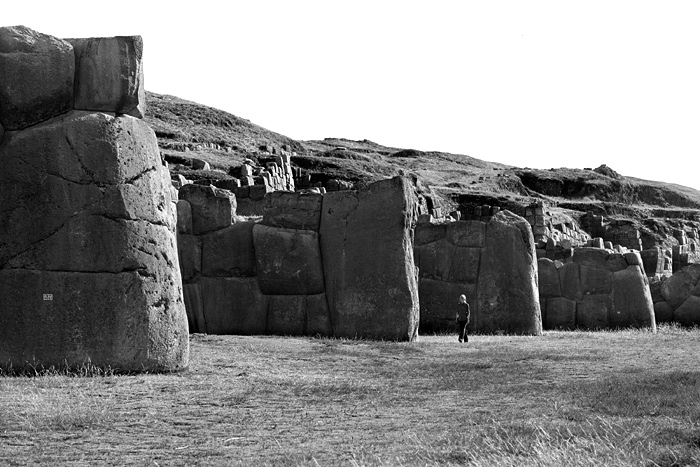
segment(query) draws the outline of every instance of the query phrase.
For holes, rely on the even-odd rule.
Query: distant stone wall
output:
[[[415,233],[415,257],[419,272],[419,291],[422,332],[454,331],[455,314],[459,296],[464,293],[470,306],[472,315],[469,327],[472,331],[488,333],[502,332],[516,334],[540,335],[542,330],[540,310],[537,292],[537,271],[533,236],[527,222],[522,218],[508,211],[500,211],[491,216],[489,223],[478,220],[439,223],[418,223]]]
[[[539,287],[540,300],[544,329],[602,329],[656,327],[653,304],[648,279],[645,273],[641,257],[637,251],[618,253],[608,249],[585,247],[574,249],[571,260],[566,263],[545,258],[538,259]]]
[[[658,322],[676,322],[685,326],[700,325],[700,264],[695,263],[682,268],[669,277],[663,277],[652,282],[651,287],[655,313]]]
[[[418,299],[413,257],[411,230],[417,211],[414,184],[410,179],[398,177],[373,184],[362,190],[329,193],[275,192],[265,194],[262,221],[242,220],[236,214],[237,198],[231,192],[213,187],[191,184],[181,187],[178,205],[178,243],[187,309],[192,331],[216,334],[248,334],[319,335],[400,340],[412,340],[417,336],[418,318]]]
[[[122,371],[173,371],[188,366],[188,335],[175,242],[175,213],[171,202],[167,169],[161,162],[154,132],[141,120],[144,109],[141,37],[123,37],[62,40],[20,26],[0,28],[0,213],[0,367],[23,368],[90,364]]]

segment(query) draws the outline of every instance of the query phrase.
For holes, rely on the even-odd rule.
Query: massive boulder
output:
[[[613,273],[612,278],[613,311],[610,316],[610,324],[614,327],[650,327],[654,332],[656,328],[654,308],[649,287],[648,279],[639,266],[628,266],[627,268]]]
[[[0,124],[5,131],[18,130],[66,113],[73,108],[75,60],[73,48],[69,42],[37,32],[23,26],[0,27]]]
[[[79,84],[75,90],[74,108],[82,110],[102,111],[126,114],[140,118],[145,114],[145,89],[143,83],[143,68],[142,64],[143,42],[140,36],[124,37],[67,39],[73,45],[75,56],[75,68],[76,80]]]
[[[334,333],[339,337],[362,337],[397,340],[412,340],[417,337],[419,314],[418,286],[413,256],[412,229],[418,208],[414,181],[403,176],[373,183],[358,191],[342,191],[329,193],[324,196],[321,217],[320,238],[326,289]]]
[[[10,364],[15,368],[31,365],[78,365],[87,361],[125,371],[176,370],[188,366],[187,320],[184,307],[175,238],[173,208],[154,132],[143,122],[132,117],[98,113],[72,112],[22,131],[7,132],[0,153],[4,168],[0,173],[0,276],[0,364]]]
[[[485,247],[482,251],[477,290],[477,298],[479,306],[477,329],[483,332],[497,332],[501,331],[514,334],[541,335],[542,326],[537,284],[538,283],[537,264],[533,234],[526,220],[508,211],[500,211],[487,223]]]

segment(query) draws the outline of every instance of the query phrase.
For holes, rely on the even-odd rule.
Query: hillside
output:
[[[614,219],[621,219],[644,231],[648,235],[667,235],[673,228],[700,227],[700,192],[688,187],[627,177],[606,166],[595,168],[553,168],[546,170],[514,167],[494,162],[483,161],[466,155],[388,147],[368,140],[354,141],[341,138],[328,138],[318,141],[297,141],[259,126],[247,120],[223,111],[171,96],[148,93],[148,111],[146,120],[155,130],[162,153],[171,164],[171,171],[193,178],[225,178],[230,168],[240,166],[245,158],[254,160],[268,152],[285,151],[292,154],[291,162],[311,175],[313,181],[324,183],[333,178],[353,183],[365,183],[402,173],[414,173],[452,209],[470,205],[489,204],[511,207],[525,206],[538,199],[546,201],[554,215],[561,215],[576,222],[587,210]],[[191,159],[200,159],[210,163],[211,170],[206,172],[191,170]]]

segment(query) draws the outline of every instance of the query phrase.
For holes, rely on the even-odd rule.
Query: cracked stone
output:
[[[334,334],[339,337],[362,337],[397,340],[413,340],[417,335],[419,312],[418,288],[415,271],[411,230],[417,205],[413,184],[408,178],[396,177],[371,184],[357,192],[345,191],[326,193],[323,198],[320,231],[321,249],[327,296]]]
[[[22,26],[0,27],[0,124],[7,130],[19,130],[60,115],[72,109],[73,101],[75,64],[74,50],[69,42],[44,34]]]

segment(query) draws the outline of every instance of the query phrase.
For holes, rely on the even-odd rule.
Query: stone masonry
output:
[[[89,364],[121,371],[174,371],[188,366],[189,344],[175,236],[175,214],[170,196],[168,171],[161,161],[154,132],[140,119],[144,110],[140,37],[126,37],[60,40],[21,26],[0,28],[0,158],[4,167],[0,173],[0,367],[16,369]]]
[[[178,242],[185,297],[191,331],[215,334],[256,334],[315,335],[403,340],[416,339],[418,324],[418,300],[411,234],[416,212],[416,202],[412,179],[399,177],[374,183],[363,190],[328,193],[278,191],[265,194],[262,219],[249,220],[236,214],[237,199],[233,193],[210,186],[189,184],[181,187],[178,205]],[[198,217],[206,217],[208,221],[194,222]]]
[[[471,307],[472,317],[469,326],[472,331],[490,333],[503,332],[515,334],[540,335],[542,330],[541,318],[537,290],[537,270],[533,236],[527,222],[509,211],[499,211],[487,222],[475,220],[440,223],[418,223],[415,233],[415,257],[419,272],[419,290],[422,332],[454,330],[455,311],[459,296],[464,293]]]

